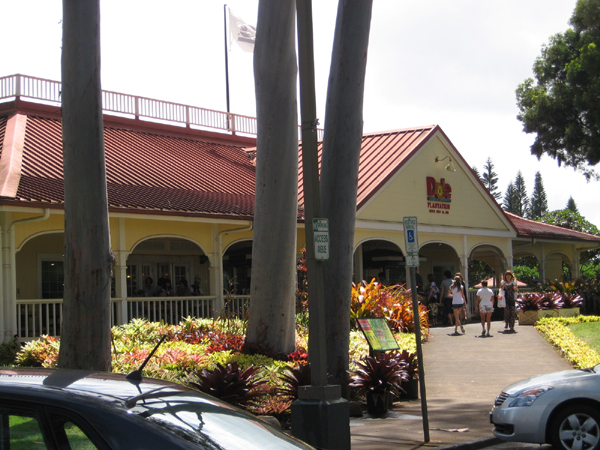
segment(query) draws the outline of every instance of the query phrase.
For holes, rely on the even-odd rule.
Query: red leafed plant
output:
[[[188,371],[186,382],[191,386],[199,390],[222,400],[235,406],[246,406],[253,402],[256,398],[262,396],[263,392],[258,388],[267,382],[256,378],[256,368],[252,365],[242,372],[237,362],[233,362],[225,367],[220,364],[213,370],[204,369]]]
[[[304,347],[300,346],[298,346],[296,351],[293,352],[288,355],[287,356],[288,361],[295,362],[306,363],[308,360],[308,355],[307,351]]]
[[[278,390],[281,395],[293,399],[298,399],[298,388],[301,386],[306,386],[311,384],[311,367],[307,364],[299,364],[295,367],[286,369],[280,377],[280,379],[283,383],[283,387]]]

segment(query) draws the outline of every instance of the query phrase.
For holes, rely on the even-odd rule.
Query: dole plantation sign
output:
[[[446,183],[444,178],[441,178],[438,183],[434,177],[427,177],[426,176],[428,209],[430,213],[445,214],[449,214],[451,203],[451,194],[452,190],[450,184]]]

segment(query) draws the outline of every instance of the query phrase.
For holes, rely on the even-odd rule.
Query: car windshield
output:
[[[155,395],[140,402],[135,406],[135,411],[141,416],[166,429],[170,432],[188,441],[198,444],[207,449],[223,450],[244,448],[244,450],[263,449],[287,449],[310,448],[301,443],[270,427],[260,420],[227,404],[211,400],[191,392],[168,392],[162,397]]]

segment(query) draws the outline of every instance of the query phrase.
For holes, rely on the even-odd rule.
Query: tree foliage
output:
[[[588,221],[578,213],[566,208],[565,209],[553,211],[548,213],[541,218],[542,222],[594,235],[600,236],[600,231],[595,225]],[[600,250],[589,250],[586,252],[582,252],[580,261],[582,265],[591,264],[600,264]],[[597,269],[587,269],[590,270],[599,270]]]
[[[600,103],[597,99],[600,95],[600,0],[579,0],[570,21],[572,28],[551,37],[549,43],[542,48],[541,54],[536,60],[533,67],[535,79],[529,78],[519,85],[516,92],[518,106],[520,111],[517,117],[523,124],[523,128],[526,133],[535,133],[536,137],[530,152],[540,158],[544,153],[557,160],[559,166],[564,165],[582,172],[587,179],[599,177],[591,167],[600,162]]]
[[[568,201],[566,207],[568,209],[574,212],[579,214],[579,211],[575,202],[572,196],[571,196]]]
[[[528,213],[529,205],[529,201],[525,184],[525,181],[520,170],[517,174],[515,181],[510,183],[505,194],[503,204],[503,209],[514,214],[524,217]]]
[[[535,220],[539,219],[548,212],[547,196],[544,189],[541,173],[538,171],[535,176],[535,182],[533,192],[530,201],[530,205],[528,213],[528,218]]]
[[[489,156],[483,168],[484,169],[483,173],[480,177],[484,185],[495,199],[498,200],[502,197],[498,187],[498,175],[494,170],[494,166],[490,157]]]
[[[541,219],[542,222],[586,233],[600,236],[600,230],[595,225],[588,221],[582,216],[580,214],[569,209],[563,209],[550,212],[544,215]]]

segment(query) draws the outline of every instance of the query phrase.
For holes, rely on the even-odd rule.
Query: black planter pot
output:
[[[372,415],[382,415],[388,412],[388,406],[390,402],[390,392],[387,390],[378,392],[372,391],[368,391],[366,395],[367,403],[367,412]]]
[[[419,398],[419,383],[417,378],[411,378],[410,380],[402,382],[401,387],[407,392],[402,392],[400,398],[408,400],[414,400]]]

